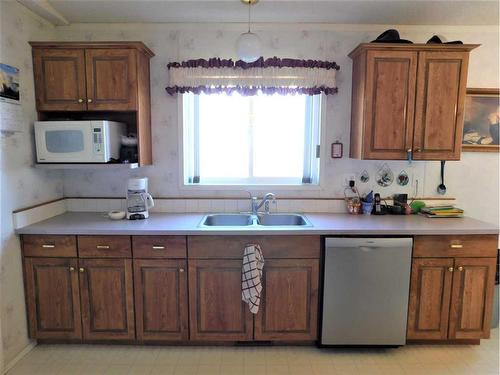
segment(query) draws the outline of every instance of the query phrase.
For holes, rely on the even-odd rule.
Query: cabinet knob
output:
[[[419,153],[417,152],[421,152],[421,148],[417,148],[416,147],[415,152]]]
[[[464,269],[462,266],[458,266],[460,267],[457,267],[458,271],[462,272]]]
[[[85,270],[82,266],[81,268],[80,266],[79,271],[81,273],[85,272]]]
[[[69,269],[70,272],[74,272],[75,270],[76,269],[72,266],[70,266]]]
[[[411,153],[412,152],[412,148],[408,148],[406,151],[407,153]]]
[[[179,270],[180,273],[184,272],[184,270],[185,269],[181,268]]]
[[[79,98],[78,101],[78,103],[82,103],[85,101],[81,98]]]
[[[89,103],[92,103],[93,100],[89,98],[90,99],[87,99],[88,104]]]
[[[448,270],[449,272],[453,272],[454,270],[454,268],[453,267],[449,267]]]

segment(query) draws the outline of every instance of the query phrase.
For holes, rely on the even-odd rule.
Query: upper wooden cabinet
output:
[[[62,118],[70,118],[76,120],[84,120],[95,119],[98,111],[98,118],[127,123],[128,133],[136,133],[138,140],[138,161],[140,165],[152,165],[151,136],[150,80],[150,71],[149,60],[155,55],[141,42],[30,42],[33,50],[33,63],[36,103],[39,120],[58,120]]]
[[[363,43],[349,54],[353,62],[350,157],[359,159],[400,160],[411,158],[417,160],[460,160],[463,124],[463,115],[466,87],[469,52],[479,45],[393,44]]]
[[[139,97],[147,97],[149,102],[149,59],[154,55],[144,44],[137,42],[91,43],[66,42],[31,42],[33,50],[36,102],[38,111],[134,111],[139,109]]]

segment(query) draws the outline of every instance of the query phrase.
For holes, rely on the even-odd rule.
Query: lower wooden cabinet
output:
[[[306,340],[312,341],[317,339],[318,282],[319,276],[319,259],[272,259],[266,261],[263,273],[263,288],[261,306],[258,313],[255,317],[255,340],[283,340],[287,341]]]
[[[135,334],[133,288],[132,263],[131,259],[79,259],[79,266],[82,313],[83,339],[88,340],[135,340]]]
[[[30,337],[40,339],[52,339],[75,340],[82,339],[82,330],[80,308],[80,298],[77,267],[77,259],[73,258],[25,258],[24,262],[26,289],[26,296]]]
[[[189,259],[189,268],[190,339],[197,341],[248,341],[253,339],[253,318],[246,304],[242,303],[241,292],[241,272],[242,264],[241,259],[208,260],[204,259]]]
[[[493,294],[496,265],[496,258],[458,258],[417,258],[413,260],[411,282],[409,307],[407,339],[413,340],[479,339],[489,337]]]
[[[449,334],[449,339],[466,339],[489,338],[490,334],[491,320],[493,303],[492,302],[494,289],[496,266],[496,258],[456,258],[451,299]]]
[[[187,264],[185,260],[134,259],[134,282],[136,317],[136,327],[137,339],[141,341],[161,341],[188,340],[189,336],[188,325],[187,274]]]

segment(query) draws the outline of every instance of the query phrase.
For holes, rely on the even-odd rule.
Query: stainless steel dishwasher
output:
[[[406,340],[407,316],[410,273],[411,269],[412,238],[326,238],[325,249],[322,324],[320,345],[378,345],[395,346],[404,345]]]

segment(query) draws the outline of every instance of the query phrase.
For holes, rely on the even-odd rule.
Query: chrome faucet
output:
[[[270,201],[274,201],[276,198],[275,194],[271,193],[267,193],[263,198],[259,204],[258,199],[258,198],[254,196],[253,196],[251,192],[247,191],[247,193],[249,193],[251,201],[251,210],[253,215],[257,215],[258,214],[258,210],[264,205],[265,205],[265,213],[268,214],[270,213],[270,209],[269,204]]]

